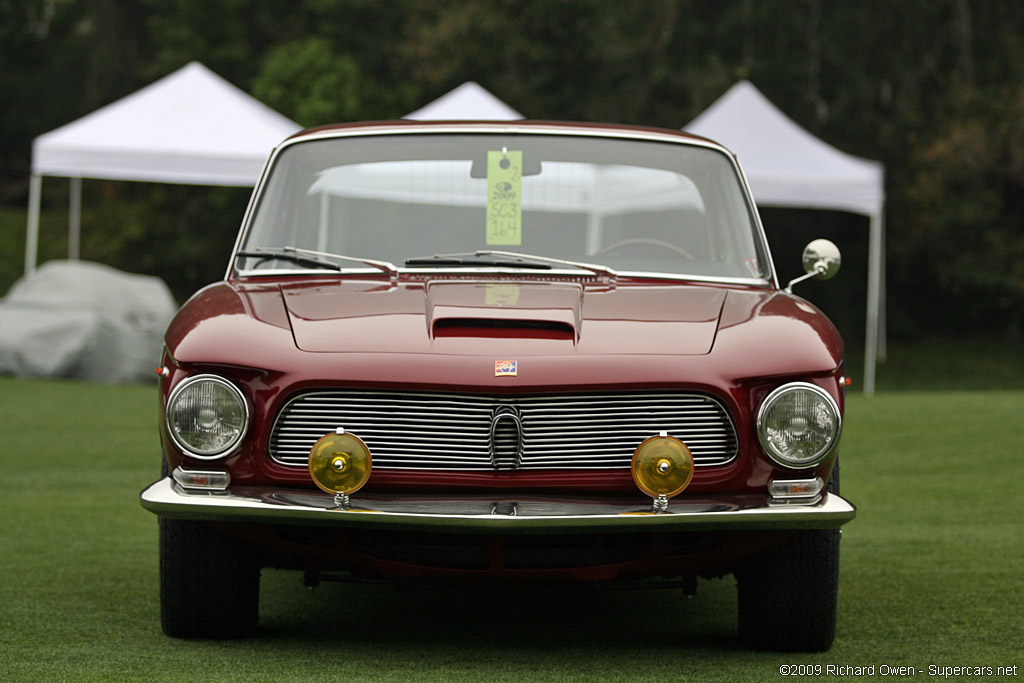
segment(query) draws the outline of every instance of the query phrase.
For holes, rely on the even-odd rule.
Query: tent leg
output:
[[[81,207],[81,197],[82,179],[75,177],[70,179],[69,214],[68,259],[71,260],[79,260],[80,256],[80,237],[81,229],[80,225]]]
[[[878,355],[881,271],[883,228],[882,211],[871,217],[869,243],[868,283],[866,332],[865,345],[864,394],[871,397],[875,392],[876,366]]]
[[[33,173],[30,178],[29,195],[28,218],[26,237],[25,262],[24,274],[27,276],[35,272],[38,255],[38,241],[41,195],[41,176]]]
[[[886,228],[884,214],[880,214],[881,227],[880,232],[880,272],[879,276],[880,282],[879,293],[880,299],[878,329],[878,344],[877,361],[883,364],[887,361],[887,281],[885,265],[887,261],[886,246]]]

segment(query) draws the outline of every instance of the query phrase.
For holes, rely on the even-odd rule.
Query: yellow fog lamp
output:
[[[666,511],[668,504],[668,500],[683,491],[689,484],[693,476],[694,464],[691,452],[683,442],[662,432],[659,436],[648,438],[635,451],[632,460],[632,475],[635,483],[642,491],[653,498],[653,510],[658,513]]]
[[[343,509],[348,507],[349,495],[360,489],[369,478],[371,469],[371,456],[369,450],[363,441],[354,435],[339,428],[336,433],[325,435],[311,449],[309,459],[309,469],[312,477],[317,486],[326,492],[334,494],[336,504]]]

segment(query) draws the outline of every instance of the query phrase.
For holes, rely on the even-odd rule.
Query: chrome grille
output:
[[[406,469],[493,470],[491,442],[492,419],[510,405],[519,412],[522,427],[523,451],[519,469],[600,469],[629,468],[634,450],[642,441],[663,431],[682,440],[691,449],[697,466],[725,465],[736,456],[738,445],[735,429],[723,406],[713,397],[695,393],[661,393],[588,395],[502,396],[338,390],[304,393],[289,401],[278,416],[271,434],[270,453],[274,461],[285,465],[306,467],[309,450],[320,437],[341,427],[361,438],[372,452],[373,468]],[[513,467],[508,456],[515,439],[508,420],[499,420],[495,434],[498,468]]]

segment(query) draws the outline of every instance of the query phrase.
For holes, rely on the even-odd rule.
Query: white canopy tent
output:
[[[459,86],[446,94],[424,106],[408,114],[404,118],[412,120],[433,120],[437,121],[456,120],[517,120],[525,117],[475,82],[469,81]]]
[[[715,140],[729,147],[741,161],[757,203],[763,206],[841,210],[866,215],[870,221],[864,394],[874,394],[876,362],[879,356],[879,341],[884,335],[884,281],[882,268],[884,255],[884,168],[880,163],[851,156],[832,147],[811,134],[790,119],[748,81],[739,81],[683,130]]]
[[[80,198],[80,179],[89,178],[223,186],[255,186],[272,147],[302,127],[243,92],[198,62],[193,62],[138,91],[34,140],[27,234],[25,272],[29,274],[36,268],[42,176],[56,176],[72,178],[69,218],[69,258],[78,258]]]

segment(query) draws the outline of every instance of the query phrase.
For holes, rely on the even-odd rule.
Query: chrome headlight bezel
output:
[[[791,382],[778,387],[763,400],[757,414],[756,427],[759,440],[763,450],[773,461],[786,468],[798,470],[808,469],[821,463],[837,448],[840,439],[842,428],[842,416],[838,404],[832,396],[819,386],[806,382]],[[790,396],[798,392],[803,393],[811,398],[810,409],[826,411],[834,426],[822,440],[822,445],[809,456],[796,458],[780,450],[777,440],[771,432],[770,422],[772,409],[777,407],[782,399]],[[807,415],[809,424],[813,423],[813,415]]]
[[[176,385],[168,398],[165,410],[165,425],[170,438],[181,451],[191,457],[201,460],[214,460],[226,457],[236,450],[242,441],[249,427],[250,417],[249,403],[239,388],[228,380],[218,375],[208,374],[200,374],[188,378]],[[227,392],[223,396],[232,402],[235,414],[231,417],[235,423],[227,430],[231,433],[214,447],[203,449],[188,441],[181,428],[178,417],[179,401],[188,396],[187,392],[194,392],[200,383],[210,383],[219,391]],[[214,418],[218,423],[223,423],[224,413],[213,408],[216,414]]]

